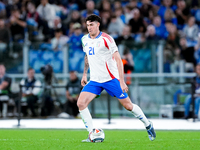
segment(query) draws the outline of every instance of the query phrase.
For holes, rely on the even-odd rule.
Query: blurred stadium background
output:
[[[19,83],[22,78],[26,77],[28,68],[31,67],[36,70],[36,77],[43,82],[45,77],[41,74],[40,68],[49,63],[53,68],[55,75],[58,80],[58,85],[64,87],[67,83],[69,79],[69,71],[75,70],[79,73],[79,77],[81,77],[84,65],[84,54],[82,50],[81,38],[87,32],[84,20],[88,14],[96,14],[102,16],[101,30],[112,35],[118,45],[120,54],[124,58],[124,51],[128,49],[130,57],[134,63],[133,68],[126,77],[129,82],[129,94],[133,102],[139,105],[149,118],[180,118],[184,117],[184,101],[187,94],[191,93],[191,88],[190,79],[195,76],[194,66],[200,61],[200,52],[198,45],[199,40],[200,14],[200,0],[95,0],[93,1],[75,0],[0,0],[0,61],[6,66],[6,72],[12,79],[11,91],[15,93],[19,92]],[[94,118],[106,118],[108,113],[108,95],[103,91],[101,97],[92,102],[89,107]],[[62,112],[60,105],[66,103],[65,88],[55,88],[58,97],[52,95],[55,109],[49,117],[56,118],[58,114]],[[130,117],[132,115],[122,107],[115,98],[110,97],[112,118]],[[6,115],[2,118],[11,119],[17,118],[17,113],[14,98],[10,98],[7,104]],[[46,10],[41,6],[46,4]],[[186,53],[183,51],[188,48]]]

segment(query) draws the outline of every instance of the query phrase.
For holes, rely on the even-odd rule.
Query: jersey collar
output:
[[[101,30],[99,34],[95,39],[98,39],[102,34]],[[88,36],[90,38],[91,38],[89,33]]]

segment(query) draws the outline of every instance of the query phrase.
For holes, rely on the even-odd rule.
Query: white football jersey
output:
[[[101,33],[94,39],[91,39],[89,34],[84,35],[82,38],[83,51],[85,52],[88,58],[88,60],[90,71],[90,79],[91,81],[95,81],[101,83],[111,80],[115,78],[119,79],[119,75],[118,71],[117,64],[112,55],[114,52],[118,51],[118,49],[114,40],[111,36],[103,32],[99,32]]]

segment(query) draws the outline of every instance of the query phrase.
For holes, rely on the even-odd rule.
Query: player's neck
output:
[[[94,35],[90,35],[91,39],[95,39],[100,33],[100,31],[99,31]]]

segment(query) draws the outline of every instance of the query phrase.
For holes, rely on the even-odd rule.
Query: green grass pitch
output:
[[[156,131],[157,137],[155,141],[150,141],[147,135],[146,130],[104,130],[105,134],[105,139],[103,143],[81,143],[81,140],[87,138],[87,130],[61,130],[29,129],[0,129],[0,150],[127,150],[131,149],[138,150],[150,150],[148,149],[157,150],[200,150],[200,131]]]

